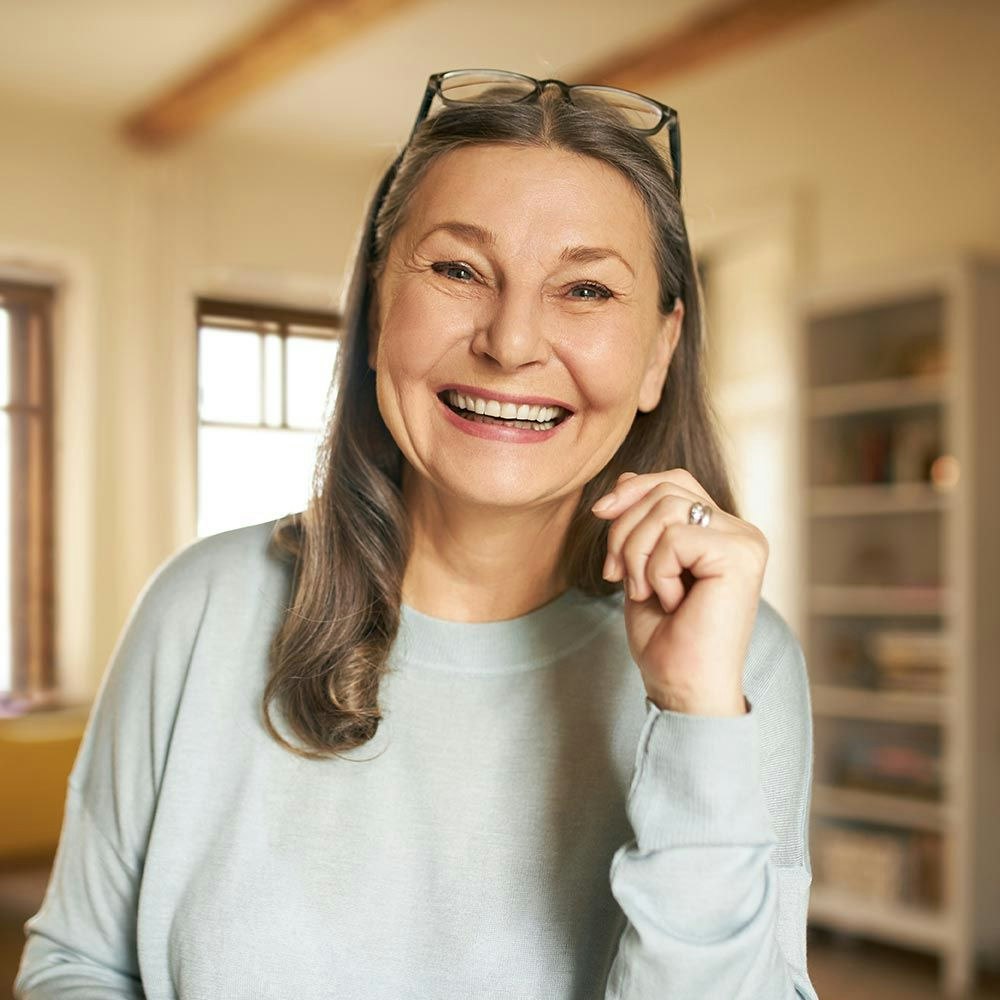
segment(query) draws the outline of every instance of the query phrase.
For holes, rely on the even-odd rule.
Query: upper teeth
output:
[[[448,402],[457,407],[489,416],[510,419],[546,422],[553,420],[566,412],[562,407],[518,404],[468,396],[449,389],[446,394]]]

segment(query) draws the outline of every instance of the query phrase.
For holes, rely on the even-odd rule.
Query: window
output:
[[[0,282],[0,692],[36,699],[54,686],[53,430],[51,316],[52,290],[42,287]]]
[[[197,532],[199,537],[274,518],[305,508],[309,497],[316,454],[333,404],[332,375],[339,345],[339,317],[332,313],[317,313],[201,299],[198,304],[198,373],[199,387]]]

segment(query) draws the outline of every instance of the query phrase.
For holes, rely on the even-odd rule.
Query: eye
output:
[[[596,282],[583,282],[572,287],[571,292],[581,291],[587,293],[583,295],[573,296],[585,300],[593,300],[608,299],[613,297],[613,293],[604,286]]]
[[[471,268],[459,262],[448,261],[444,262],[437,262],[432,265],[432,270],[445,276],[464,283],[467,279],[474,279],[475,275]],[[460,277],[463,273],[466,277]]]

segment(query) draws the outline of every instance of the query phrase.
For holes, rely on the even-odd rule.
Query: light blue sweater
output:
[[[621,595],[592,599],[573,589],[519,619],[465,624],[428,617],[406,605],[380,697],[385,717],[374,740],[341,760],[307,761],[281,749],[258,719],[269,644],[289,596],[290,568],[266,551],[273,521],[200,539],[162,563],[139,596],[105,673],[70,779],[57,858],[42,908],[25,925],[27,940],[14,988],[18,1000],[273,998],[277,1000],[766,1000],[815,996],[805,969],[805,925],[810,876],[806,831],[812,761],[810,707],[802,649],[780,615],[762,599],[745,666],[745,690],[752,710],[743,717],[711,718],[661,711],[648,699],[626,642]]]

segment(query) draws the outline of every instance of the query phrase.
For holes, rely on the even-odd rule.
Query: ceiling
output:
[[[718,0],[618,0],[611,8],[605,0],[509,0],[499,3],[464,0],[413,0],[246,99],[208,127],[212,136],[248,138],[323,149],[366,158],[397,148],[408,132],[429,73],[450,68],[489,66],[576,80],[575,73],[715,5]],[[110,128],[282,6],[285,0],[11,0],[0,0],[0,99],[67,106],[105,120]]]

